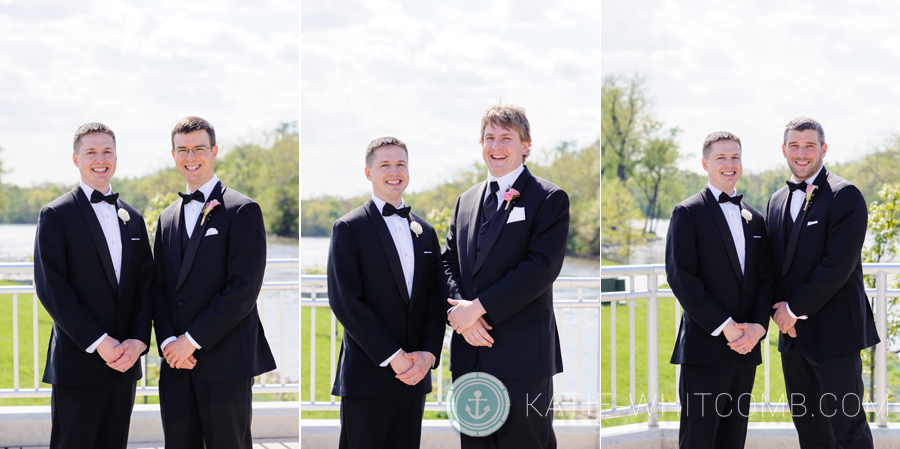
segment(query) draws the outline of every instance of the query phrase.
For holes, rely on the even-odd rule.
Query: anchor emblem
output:
[[[486,401],[489,399],[481,399],[482,394],[480,390],[475,390],[473,394],[476,398],[469,398],[468,401],[475,401],[475,414],[473,414],[468,404],[465,409],[468,414],[474,419],[480,419],[484,417],[490,410],[490,406],[486,405],[482,413],[479,413],[479,403],[482,401]]]

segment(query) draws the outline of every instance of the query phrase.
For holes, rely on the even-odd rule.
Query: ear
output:
[[[784,144],[783,143],[782,148],[783,155],[786,159],[787,157],[786,152],[786,148]]]
[[[530,141],[526,142],[523,142],[523,149],[522,154],[525,155],[528,153],[531,143]]]
[[[218,151],[218,147],[219,146],[215,145],[211,148],[212,156],[213,156],[212,159],[215,160],[217,156]]]
[[[372,179],[370,171],[368,166],[366,166],[365,169],[365,175],[367,179],[367,180],[371,181]]]
[[[79,166],[77,158],[77,154],[75,153],[73,153],[72,156],[73,164],[77,167]]]
[[[703,169],[708,172],[707,162],[705,158],[701,158],[701,164]]]
[[[827,150],[827,144],[823,144],[822,147],[822,157],[824,158],[826,154]]]

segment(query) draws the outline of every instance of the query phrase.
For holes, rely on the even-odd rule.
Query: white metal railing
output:
[[[34,285],[15,285],[11,286],[0,286],[0,295],[12,295],[13,369],[13,389],[0,389],[0,398],[21,398],[50,397],[52,388],[40,388],[41,375],[40,364],[41,351],[47,348],[39,348],[38,312],[41,307]],[[33,382],[34,388],[21,388],[19,370],[19,332],[18,295],[32,295]],[[283,368],[290,357],[298,357],[298,354],[287,354],[285,349],[287,338],[285,323],[285,292],[291,290],[299,290],[299,282],[293,282],[264,282],[258,301],[258,307],[261,321],[265,322],[265,303],[262,299],[265,291],[277,291],[279,296],[279,327],[277,335],[271,328],[265,330],[270,341],[276,334],[280,340],[279,351],[276,355],[276,365]],[[278,379],[273,379],[274,374],[265,374],[259,377],[253,387],[253,393],[300,393],[299,383],[289,383],[282,369],[278,369]],[[158,386],[147,386],[147,358],[145,354],[140,361],[144,374],[136,390],[136,396],[155,396],[159,394]],[[0,275],[13,274],[21,274],[33,276],[33,263],[0,263]],[[299,259],[271,259],[266,261],[266,270],[299,270]]]
[[[649,427],[659,426],[659,412],[678,412],[682,409],[676,394],[676,402],[659,403],[659,350],[658,346],[659,330],[659,298],[676,298],[671,290],[658,288],[661,276],[665,278],[665,264],[602,267],[601,278],[628,278],[628,292],[601,292],[601,303],[610,305],[610,391],[601,393],[601,397],[610,396],[609,402],[602,403],[612,407],[600,410],[600,419],[605,419],[647,413]],[[876,424],[880,427],[886,427],[889,412],[900,412],[900,403],[889,403],[887,384],[887,312],[887,297],[900,297],[900,289],[888,289],[887,275],[900,275],[900,264],[871,264],[863,264],[863,274],[876,276],[876,288],[866,290],[867,297],[874,298],[873,310],[876,320],[876,327],[882,342],[876,346],[875,369],[875,402],[864,402],[863,406],[867,412],[876,412]],[[630,324],[629,334],[630,392],[631,403],[623,408],[617,405],[616,346],[616,308],[619,301],[625,301],[629,310]],[[635,300],[647,299],[647,402],[635,405],[635,329],[634,316]],[[790,412],[788,403],[770,403],[769,339],[773,332],[769,331],[763,343],[764,394],[765,402],[755,402],[750,405],[751,412]],[[675,306],[675,333],[681,318],[681,307]],[[647,287],[636,290],[636,278],[645,277]],[[680,366],[676,366],[675,386],[679,383]]]
[[[577,289],[577,300],[565,300],[555,299],[553,305],[559,328],[560,309],[577,309],[577,331],[577,354],[574,373],[567,371],[554,377],[554,387],[555,395],[553,403],[554,411],[595,413],[599,411],[600,375],[600,316],[601,303],[599,299],[600,277],[560,277],[553,283],[554,293],[559,289]],[[304,356],[304,367],[309,366],[309,401],[301,401],[300,405],[301,411],[336,411],[340,409],[340,404],[332,394],[327,401],[317,401],[315,392],[317,383],[315,362],[316,358],[316,313],[310,313],[311,320],[309,329],[310,337],[309,354]],[[585,341],[585,322],[583,314],[585,309],[595,309],[597,313],[597,344],[596,348],[597,366],[597,379],[584,379],[583,373],[586,369],[583,360]],[[327,283],[325,275],[301,275],[301,296],[309,292],[309,298],[301,297],[301,307],[311,307],[313,312],[319,307],[325,307],[330,309],[327,297]],[[436,392],[437,402],[426,402],[425,411],[445,411],[443,380],[443,362],[433,379],[433,391]],[[330,357],[329,361],[330,371],[329,385],[333,384],[337,362],[336,343],[338,332],[337,321],[334,314],[330,312]],[[566,393],[572,399],[567,401],[560,393],[558,377],[563,375],[574,376],[575,393]],[[598,394],[596,403],[582,394],[584,381],[595,380]],[[586,288],[590,291],[597,290],[597,297],[586,298],[585,293]],[[444,346],[449,354],[449,339],[445,338]],[[564,360],[565,365],[571,366],[571,360]],[[562,339],[561,344],[565,347],[568,342]]]

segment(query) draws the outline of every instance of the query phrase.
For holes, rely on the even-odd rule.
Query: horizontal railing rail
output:
[[[600,339],[602,335],[600,331],[600,277],[560,277],[553,283],[554,293],[559,289],[576,289],[575,299],[555,299],[553,304],[558,326],[562,309],[574,309],[575,317],[577,321],[577,337],[575,342],[560,341],[564,348],[569,344],[575,344],[577,357],[574,361],[575,369],[570,373],[568,369],[563,373],[554,377],[554,385],[555,397],[553,403],[554,410],[566,413],[582,412],[599,415],[599,394],[596,401],[583,394],[585,382],[596,381],[596,391],[600,392]],[[340,402],[331,394],[327,400],[317,400],[315,391],[317,383],[315,362],[317,334],[316,329],[316,313],[311,313],[310,332],[310,354],[304,356],[304,366],[309,366],[309,400],[300,402],[301,411],[336,411],[340,409]],[[301,307],[320,308],[330,308],[327,297],[327,281],[325,275],[301,275]],[[593,378],[583,375],[587,368],[584,359],[586,342],[585,337],[586,322],[584,314],[585,310],[597,310],[596,356],[597,364],[597,376]],[[330,313],[329,363],[330,371],[329,386],[333,384],[336,368],[338,323],[334,314]],[[436,376],[433,376],[433,389],[436,393],[437,401],[426,402],[425,411],[445,411],[443,369],[437,369]],[[559,377],[563,375],[574,377],[566,379],[574,383],[576,392],[560,392]],[[449,354],[449,338],[445,338],[444,346]],[[573,361],[564,358],[564,366],[569,367]],[[592,293],[594,288],[597,292],[596,296],[587,297],[586,292]]]
[[[608,328],[610,337],[610,356],[609,367],[610,389],[602,392],[603,404],[611,407],[600,411],[600,420],[642,414],[648,415],[648,425],[652,427],[658,426],[660,412],[679,412],[682,408],[676,397],[676,402],[659,402],[659,323],[659,298],[676,298],[670,289],[659,289],[660,277],[665,277],[665,264],[602,267],[601,279],[624,278],[628,280],[628,292],[601,292],[601,303],[609,306],[610,324]],[[863,406],[867,412],[873,412],[877,414],[876,422],[879,427],[887,426],[888,413],[900,411],[900,403],[889,403],[887,395],[887,312],[887,298],[900,297],[900,289],[888,289],[887,275],[900,275],[900,264],[894,263],[863,264],[863,274],[876,276],[876,287],[865,290],[867,296],[874,299],[873,311],[875,315],[877,331],[882,341],[876,346],[875,365],[875,402],[864,402]],[[630,399],[628,406],[619,406],[617,397],[616,322],[617,305],[620,301],[627,303],[629,318],[629,379]],[[646,349],[647,365],[647,389],[646,402],[634,404],[636,389],[635,357],[638,349],[635,345],[635,301],[647,299],[647,345]],[[769,348],[771,332],[767,332],[763,345],[764,401],[751,403],[750,412],[790,413],[790,408],[786,402],[771,402]],[[682,307],[675,307],[675,332],[681,319]],[[676,366],[675,386],[679,384],[680,366]],[[647,285],[638,290],[635,283],[639,278]],[[604,401],[609,396],[609,402]]]
[[[46,351],[46,347],[39,347],[39,308],[43,307],[40,303],[34,285],[10,285],[0,287],[0,295],[12,295],[12,305],[13,388],[0,389],[0,398],[29,398],[50,397],[52,388],[40,388],[42,371],[40,365],[41,351]],[[286,282],[264,282],[257,303],[261,321],[266,323],[266,301],[262,300],[267,292],[278,292],[278,309],[279,325],[278,329],[265,329],[267,337],[270,341],[277,336],[279,349],[276,355],[276,366],[283,367],[291,357],[296,360],[298,351],[290,353],[286,350],[287,332],[285,320],[286,291],[299,291],[301,283],[294,281]],[[19,295],[32,295],[32,331],[33,388],[22,387],[20,380],[19,319]],[[252,389],[253,393],[300,393],[299,379],[289,381],[284,374],[283,369],[279,369],[277,377],[271,372],[258,377]],[[140,361],[144,374],[137,387],[136,396],[156,396],[160,393],[157,386],[147,386],[149,376],[147,356],[143,355]],[[34,268],[32,263],[0,263],[0,274],[25,274],[33,277]],[[299,270],[300,264],[298,259],[271,259],[266,261],[266,270]],[[50,335],[44,335],[45,340]]]

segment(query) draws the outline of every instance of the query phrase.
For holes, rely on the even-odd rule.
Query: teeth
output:
[[[185,169],[189,171],[194,171],[199,169],[199,165],[195,166],[185,166]]]
[[[507,158],[507,156],[498,156],[494,155],[496,156],[492,156],[491,155],[492,159],[498,159],[498,160]]]
[[[390,180],[392,181],[387,181],[388,184],[393,185],[399,185],[401,181],[399,180]]]
[[[109,169],[104,167],[105,168],[97,168],[91,170],[98,173],[104,173]]]

